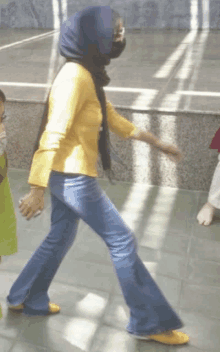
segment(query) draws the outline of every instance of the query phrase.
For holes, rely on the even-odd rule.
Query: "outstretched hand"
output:
[[[177,147],[172,145],[166,144],[161,144],[160,149],[161,151],[167,155],[170,159],[171,160],[177,163],[183,159],[183,155],[182,154]]]

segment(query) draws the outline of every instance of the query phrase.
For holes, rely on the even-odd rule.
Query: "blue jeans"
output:
[[[23,314],[30,316],[37,315],[47,315],[49,302],[48,289],[64,257],[72,245],[77,232],[78,224],[80,218],[90,226],[104,241],[109,249],[111,258],[126,302],[130,310],[130,319],[126,328],[129,333],[139,335],[147,335],[159,333],[168,330],[177,329],[183,326],[182,322],[167,301],[140,259],[137,253],[137,242],[133,233],[124,222],[114,205],[99,186],[97,179],[88,176],[64,174],[52,171],[50,178],[50,186],[52,203],[51,226],[50,232],[28,262],[13,285],[7,298],[8,303],[12,305],[25,304]]]

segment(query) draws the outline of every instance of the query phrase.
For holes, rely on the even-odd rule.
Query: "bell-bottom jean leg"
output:
[[[52,192],[60,201],[68,206],[96,232],[103,240],[108,247],[113,265],[116,273],[126,302],[130,310],[130,320],[127,326],[127,331],[133,334],[144,335],[154,334],[169,330],[177,329],[182,327],[183,323],[171,307],[156,284],[141,260],[137,253],[137,242],[133,233],[125,223],[116,208],[100,187],[97,180],[87,176],[83,176],[73,179],[65,177],[53,172],[51,179],[51,188]]]
[[[51,228],[49,233],[32,256],[13,285],[7,297],[8,304],[16,306],[22,303],[26,303],[22,314],[29,316],[40,315],[48,315],[48,302],[49,304],[48,290],[53,278],[57,271],[65,255],[70,248],[75,238],[77,231],[79,221],[79,217],[69,208],[61,202],[51,193],[52,214],[51,212]]]
[[[130,310],[130,319],[127,327],[127,331],[132,334],[141,335],[150,335],[173,329],[177,329],[183,326],[182,322],[167,301],[137,254],[137,242],[133,233],[124,222],[117,210],[110,200],[101,189],[96,179],[86,176],[82,176],[74,177],[70,175],[65,175],[52,171],[50,179],[50,187],[52,195],[52,201],[56,200],[58,209],[60,208],[67,212],[67,215],[56,219],[51,236],[51,241],[53,241],[52,233],[56,234],[59,243],[59,238],[65,240],[63,233],[65,227],[59,225],[61,219],[66,221],[71,222],[71,213],[74,217],[83,219],[103,240],[107,245],[125,300]],[[36,308],[35,297],[39,297],[40,293],[45,292],[44,299],[44,310],[48,302],[47,289],[62,259],[73,240],[73,236],[68,235],[67,238],[71,238],[70,242],[60,250],[56,244],[49,254],[45,250],[42,260],[41,270],[37,272],[37,275],[32,284],[34,287],[28,297],[28,305]],[[9,304],[11,299],[16,296],[16,291],[12,286],[12,290],[9,296]],[[17,281],[18,288],[21,289],[24,285],[20,276]],[[27,276],[31,276],[27,267],[25,275],[23,275],[24,283]],[[55,253],[59,253],[59,260],[54,261],[53,257]],[[32,266],[34,255],[29,264],[30,269]],[[52,271],[52,275],[47,275],[47,270]],[[72,230],[67,233],[74,233]]]

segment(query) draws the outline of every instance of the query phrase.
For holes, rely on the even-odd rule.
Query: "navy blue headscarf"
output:
[[[77,13],[71,17],[62,25],[59,46],[60,54],[65,57],[69,61],[77,62],[83,65],[93,74],[99,78],[100,85],[107,85],[110,80],[105,71],[104,66],[110,64],[110,58],[108,55],[111,51],[114,32],[112,17],[112,11],[110,7],[101,7],[89,7]]]
[[[101,157],[103,168],[107,173],[111,182],[110,172],[111,170],[110,144],[106,110],[106,100],[103,86],[106,86],[110,81],[105,69],[105,66],[110,64],[111,59],[119,56],[125,48],[126,41],[120,42],[114,42],[114,29],[116,25],[116,21],[120,18],[120,15],[108,6],[96,6],[92,7],[88,7],[70,17],[66,22],[62,24],[59,43],[60,54],[66,58],[66,60],[78,63],[86,68],[91,73],[96,90],[96,93],[101,105],[103,118],[102,123],[102,129],[99,140],[99,150]],[[38,143],[40,139],[40,136],[38,136]],[[43,129],[41,125],[41,134]]]

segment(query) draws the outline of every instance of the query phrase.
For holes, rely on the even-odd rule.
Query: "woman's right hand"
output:
[[[34,216],[36,216],[38,211],[42,211],[44,207],[44,190],[39,188],[32,188],[28,194],[27,194],[20,200],[19,205],[19,209],[22,215],[28,220],[32,218]]]
[[[159,149],[169,157],[170,159],[171,160],[177,163],[183,159],[183,155],[182,154],[177,147],[169,144],[161,143],[160,144]]]

